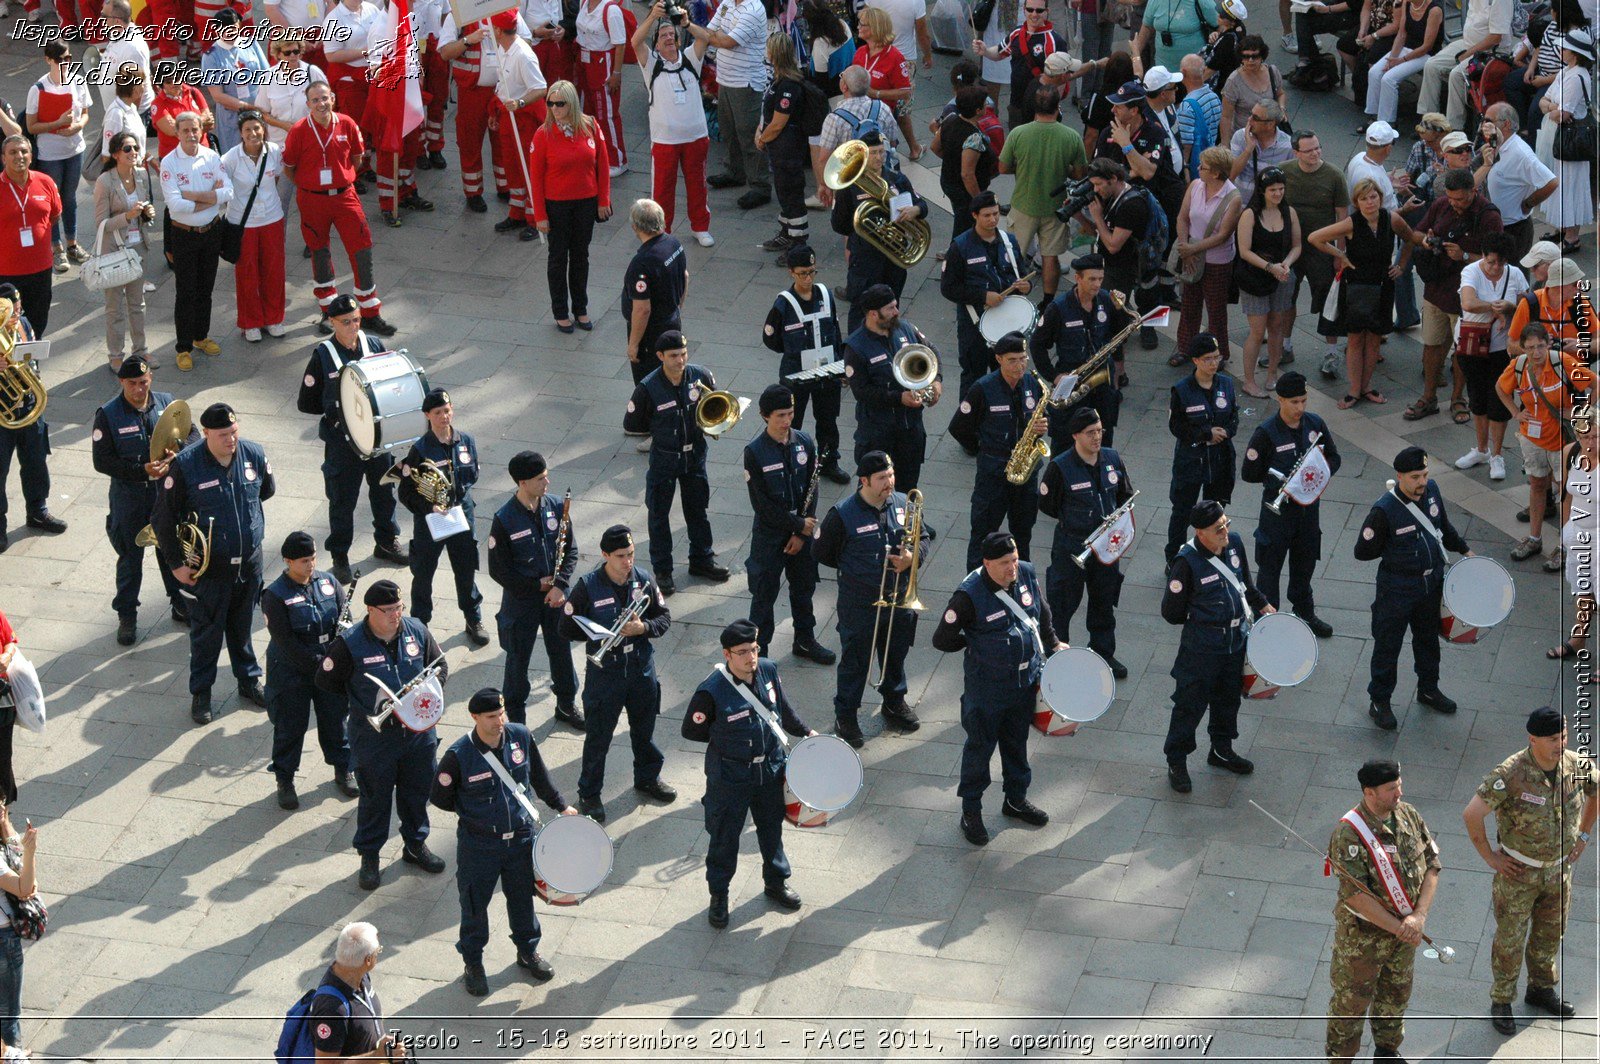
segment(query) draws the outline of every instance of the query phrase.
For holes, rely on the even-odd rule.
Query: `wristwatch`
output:
[[[1586,845],[1590,842],[1590,836],[1588,832],[1580,830],[1578,834],[1579,839]]]

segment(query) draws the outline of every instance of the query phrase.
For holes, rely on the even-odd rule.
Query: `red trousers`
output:
[[[495,105],[497,116],[497,132],[511,197],[508,218],[532,222],[532,190],[528,182],[529,164],[534,132],[544,120],[545,108],[543,100],[514,112],[510,110],[497,97]]]
[[[366,68],[353,67],[346,64],[329,62],[327,72],[330,85],[335,94],[335,106],[338,111],[354,119],[360,127],[370,149],[372,140],[366,118],[369,85]]]
[[[61,28],[81,26],[85,23],[100,18],[103,0],[54,0],[58,19]],[[82,41],[98,45],[104,44],[104,34],[100,32],[86,32]],[[41,9],[41,0],[24,0],[24,9],[29,15]]]
[[[489,116],[495,103],[494,87],[464,85],[457,79],[457,109],[455,122],[464,196],[483,196],[483,140],[488,131]],[[496,191],[509,189],[504,157],[498,136],[490,136],[490,145]]]
[[[198,34],[206,34],[211,20],[225,8],[229,6],[228,0],[193,0],[193,23]],[[197,39],[203,41],[202,48],[208,48],[213,38],[209,36],[197,37]]]
[[[710,138],[703,137],[696,141],[683,144],[652,144],[652,181],[653,197],[665,213],[665,232],[672,232],[675,213],[675,199],[678,173],[681,167],[684,178],[689,221],[692,232],[708,232],[710,224],[710,214],[707,203],[706,162]]]
[[[246,228],[243,235],[241,255],[235,267],[235,280],[238,328],[243,329],[259,328],[283,323],[285,315],[285,221],[280,219],[267,225]]]
[[[582,102],[585,113],[599,123],[608,147],[611,167],[627,166],[627,157],[620,117],[620,83],[614,91],[607,88],[607,82],[613,68],[613,52],[609,50],[598,52],[582,52],[581,79]]]
[[[160,58],[171,59],[178,58],[184,50],[184,44],[170,31],[170,27],[193,25],[194,21],[194,0],[149,0],[150,26],[153,30],[152,50]]]
[[[414,170],[417,158],[422,150],[422,128],[418,127],[406,136],[402,143],[402,152],[396,153],[376,150],[378,200],[380,211],[391,212],[396,210],[396,190],[398,185],[398,198],[403,199],[417,191],[414,176]]]
[[[443,117],[449,100],[450,84],[449,63],[439,56],[435,48],[430,47],[422,57],[423,90],[426,103],[422,142],[422,150],[431,152],[442,151],[444,144]]]
[[[547,85],[562,80],[575,81],[579,65],[577,43],[567,38],[560,41],[550,40],[540,40],[532,46]]]
[[[382,308],[370,270],[372,238],[361,203],[351,186],[335,196],[303,190],[297,192],[301,233],[306,245],[312,252],[314,291],[320,307],[325,309],[338,293],[332,263],[330,244],[332,231],[337,231],[346,249],[354,275],[354,290],[364,318],[376,317]]]

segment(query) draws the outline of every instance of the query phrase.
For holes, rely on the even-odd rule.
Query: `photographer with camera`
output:
[[[318,1064],[345,1064],[365,1060],[407,1061],[413,1059],[408,1049],[395,1034],[384,1030],[381,1004],[370,978],[382,949],[375,926],[367,922],[354,922],[343,926],[336,942],[334,960],[322,976],[305,1018],[312,1031],[312,1040]]]
[[[1478,185],[1485,190],[1491,202],[1500,210],[1505,231],[1515,240],[1515,257],[1520,259],[1528,254],[1534,243],[1533,210],[1556,193],[1559,182],[1554,172],[1539,159],[1530,145],[1518,135],[1519,121],[1516,109],[1507,102],[1488,105],[1481,125],[1482,163],[1475,176]]]
[[[1087,200],[1081,187],[1070,188],[1062,212],[1079,205],[1096,235],[1095,249],[1104,260],[1104,284],[1107,289],[1123,293],[1130,305],[1142,281],[1148,280],[1141,262],[1140,243],[1152,221],[1150,200],[1130,188],[1127,169],[1120,163],[1100,157],[1089,164],[1087,181],[1091,186]],[[1146,350],[1154,349],[1158,342],[1153,327],[1141,327],[1141,344]],[[1118,351],[1115,380],[1122,386],[1125,362]]]
[[[670,233],[674,223],[677,174],[682,171],[691,230],[701,247],[713,246],[707,200],[706,165],[710,143],[700,84],[704,58],[711,39],[708,31],[689,20],[684,0],[657,0],[636,30],[632,38],[649,101],[649,125],[651,145],[653,197],[665,214],[665,232]],[[679,31],[686,31],[692,43],[685,52]]]

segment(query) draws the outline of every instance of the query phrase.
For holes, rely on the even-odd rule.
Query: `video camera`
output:
[[[1063,199],[1062,204],[1056,210],[1056,216],[1065,224],[1069,224],[1073,218],[1082,211],[1095,196],[1095,191],[1089,178],[1082,178],[1075,181],[1065,181],[1052,192],[1052,197]]]

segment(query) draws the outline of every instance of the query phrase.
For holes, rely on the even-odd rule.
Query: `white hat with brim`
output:
[[[1546,281],[1546,287],[1550,288],[1574,284],[1584,279],[1585,275],[1581,267],[1573,260],[1569,258],[1557,259],[1551,266]]]
[[[1383,146],[1391,144],[1398,138],[1398,132],[1387,122],[1380,119],[1368,125],[1364,135],[1365,142],[1370,145],[1377,146]]]
[[[1243,24],[1248,19],[1248,11],[1246,5],[1240,0],[1219,0],[1217,7],[1218,14],[1225,16],[1239,23]]]
[[[1531,249],[1520,261],[1521,266],[1527,269],[1531,269],[1539,264],[1552,263],[1562,258],[1562,252],[1558,245],[1550,241],[1538,241],[1532,245]]]
[[[1561,38],[1560,49],[1569,50],[1586,58],[1592,62],[1596,60],[1596,48],[1594,40],[1588,31],[1582,28],[1575,28],[1565,33]]]
[[[1147,93],[1154,95],[1183,81],[1182,75],[1169,70],[1163,66],[1156,66],[1149,69],[1144,75],[1142,81]]]

